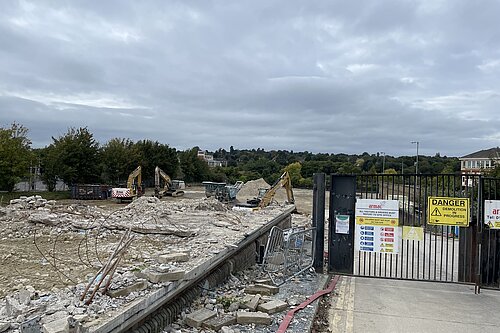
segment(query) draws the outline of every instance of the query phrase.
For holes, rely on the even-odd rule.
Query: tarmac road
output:
[[[482,332],[491,333],[500,331],[500,316],[498,316],[498,306],[500,302],[500,292],[495,290],[482,290],[480,295],[474,295],[474,286],[451,283],[444,283],[353,277],[342,277],[336,289],[337,296],[330,296],[331,306],[328,314],[329,328],[331,332],[381,332],[385,333],[398,332],[448,332],[452,333],[463,332]]]

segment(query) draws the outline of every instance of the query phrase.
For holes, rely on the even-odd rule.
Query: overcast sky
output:
[[[34,147],[43,147],[72,127],[87,127],[101,144],[114,137],[157,140],[181,150],[197,146],[211,151],[221,148],[256,148],[351,154],[384,152],[388,155],[415,155],[416,145],[410,141],[419,141],[420,154],[458,156],[500,145],[500,48],[499,1],[443,0],[409,1],[398,0],[336,1],[253,0],[249,1],[123,1],[12,1],[0,1],[0,125],[7,126],[14,121],[27,126]]]

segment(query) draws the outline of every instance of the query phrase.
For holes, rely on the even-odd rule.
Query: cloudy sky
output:
[[[15,121],[29,128],[34,147],[43,147],[72,127],[87,127],[101,144],[114,137],[156,140],[182,150],[197,146],[213,151],[219,148],[257,148],[336,153],[386,152],[389,156],[414,155],[417,140],[421,154],[459,156],[500,145],[500,48],[499,1],[442,0],[312,1],[276,0],[200,1],[110,1],[16,1],[0,1],[0,125],[6,126]]]

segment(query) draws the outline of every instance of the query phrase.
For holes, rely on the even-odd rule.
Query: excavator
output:
[[[272,201],[275,195],[277,190],[284,186],[287,194],[287,199],[289,204],[294,204],[295,202],[289,173],[286,170],[275,183],[268,189],[260,189],[258,197],[247,201],[247,206],[263,208],[269,205]]]
[[[139,197],[143,194],[142,183],[142,169],[139,165],[134,171],[129,174],[127,182],[127,188],[112,188],[112,198],[117,198],[120,202],[127,201],[132,201],[135,197]]]
[[[268,206],[272,201],[274,197],[277,190],[281,187],[285,187],[287,195],[287,199],[289,204],[294,204],[295,202],[289,173],[286,170],[281,176],[263,195],[257,207],[262,208]]]
[[[184,182],[177,180],[173,180],[162,170],[157,166],[155,169],[155,197],[160,198],[164,196],[171,196],[176,197],[184,195],[184,191],[180,190],[184,187]],[[161,191],[160,186],[160,178],[164,179],[164,187]]]

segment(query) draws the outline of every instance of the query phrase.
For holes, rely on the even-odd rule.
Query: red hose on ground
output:
[[[308,305],[321,296],[329,293],[333,291],[340,277],[339,275],[336,275],[331,281],[327,288],[323,290],[317,292],[311,296],[305,301],[287,313],[284,319],[278,328],[277,333],[285,333],[296,312],[303,309]]]

